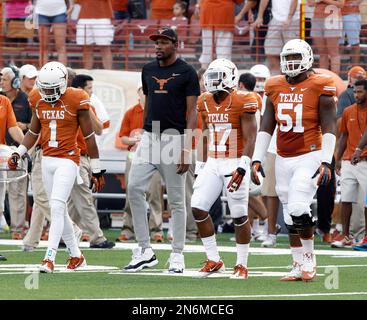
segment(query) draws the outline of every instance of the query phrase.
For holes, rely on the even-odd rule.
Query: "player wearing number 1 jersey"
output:
[[[316,276],[316,261],[313,248],[313,239],[315,223],[310,211],[310,206],[317,189],[317,185],[329,183],[331,176],[330,166],[335,147],[335,113],[336,109],[335,102],[336,88],[333,79],[329,76],[315,73],[312,69],[313,59],[313,53],[311,47],[303,40],[295,39],[286,43],[281,53],[281,72],[286,75],[271,77],[265,84],[265,93],[268,97],[266,109],[256,143],[252,165],[252,176],[254,183],[259,183],[257,173],[262,170],[261,164],[269,144],[275,125],[278,124],[277,137],[277,156],[275,164],[276,184],[276,191],[283,206],[284,219],[289,232],[289,236],[293,261],[293,267],[289,275],[283,278],[284,281],[311,280]]]
[[[57,249],[62,236],[70,255],[68,262],[67,269],[72,271],[86,265],[85,259],[78,247],[75,237],[71,220],[67,211],[67,202],[75,180],[82,182],[79,173],[80,152],[77,146],[77,134],[80,127],[86,142],[91,161],[93,175],[91,181],[97,191],[104,185],[103,172],[100,168],[98,149],[95,141],[89,112],[90,104],[88,95],[82,89],[67,88],[67,71],[64,65],[58,62],[49,62],[41,68],[37,81],[37,89],[32,90],[29,96],[29,100],[32,111],[32,118],[30,128],[22,143],[8,161],[9,169],[15,169],[21,156],[36,143],[39,137],[43,152],[42,163],[42,178],[49,201],[51,216],[51,224],[49,232],[49,242],[45,257],[40,268],[40,272],[53,273]]]
[[[204,133],[209,130],[209,138],[208,147],[203,147],[204,154],[208,151],[207,161],[201,171],[195,170],[198,175],[193,187],[194,190],[191,201],[192,210],[208,259],[198,273],[198,277],[206,277],[213,273],[224,270],[224,265],[219,255],[216,243],[214,226],[208,211],[222,191],[223,186],[227,187],[226,194],[231,215],[234,221],[237,247],[237,262],[231,279],[246,279],[248,275],[247,262],[251,231],[247,216],[250,178],[250,159],[252,155],[257,131],[255,113],[258,107],[257,99],[254,93],[237,91],[238,71],[235,65],[231,61],[224,59],[217,59],[210,64],[204,76],[204,83],[207,91],[201,95],[198,101],[198,110],[201,114]],[[199,161],[196,165],[201,166]]]

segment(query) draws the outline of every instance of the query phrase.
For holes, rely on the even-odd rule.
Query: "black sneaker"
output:
[[[7,258],[5,256],[1,255],[0,256],[0,261],[7,261]]]
[[[134,249],[133,248],[133,252],[132,259],[128,265],[121,269],[125,272],[134,272],[147,268],[152,267],[158,264],[158,260],[155,255],[152,249],[150,248],[143,249],[139,247]]]
[[[113,248],[115,245],[115,243],[111,241],[105,240],[105,241],[99,244],[90,244],[90,248],[94,248],[107,249]]]

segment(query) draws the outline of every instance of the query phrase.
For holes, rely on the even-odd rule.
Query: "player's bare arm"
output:
[[[246,171],[250,166],[251,158],[253,155],[256,138],[257,128],[255,113],[243,113],[241,116],[241,124],[242,136],[246,138],[246,142],[243,149],[241,160],[239,167],[232,173],[232,178],[228,184],[227,187],[231,193],[232,192],[238,190],[246,173]]]
[[[197,176],[201,171],[204,167],[207,160],[208,154],[208,138],[209,140],[208,133],[209,133],[208,128],[205,117],[203,113],[200,114],[201,117],[202,123],[202,129],[201,134],[198,141],[197,150],[197,157],[195,165],[195,176]]]
[[[96,135],[101,135],[103,131],[103,124],[98,118],[94,112],[90,109],[90,112],[89,110],[91,120],[93,127],[93,129]]]
[[[91,186],[98,193],[103,187],[105,183],[104,179],[103,174],[106,171],[101,169],[99,158],[99,153],[97,145],[95,139],[95,134],[93,130],[92,121],[90,115],[89,110],[78,110],[78,121],[86,143],[87,147],[88,153],[91,159],[91,167],[92,171]]]
[[[10,169],[14,170],[17,168],[20,158],[26,154],[28,150],[34,146],[38,139],[41,128],[41,125],[39,120],[34,111],[32,111],[32,115],[31,122],[29,129],[27,133],[16,150],[9,159],[8,161],[8,165]]]
[[[177,166],[177,174],[182,174],[186,172],[189,168],[190,159],[191,155],[192,143],[192,137],[191,133],[197,128],[197,112],[196,108],[197,104],[197,96],[186,96],[187,110],[187,129],[189,133],[186,139],[184,147],[181,152],[180,162]]]

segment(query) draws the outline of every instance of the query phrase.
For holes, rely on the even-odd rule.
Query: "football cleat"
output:
[[[81,268],[87,266],[87,264],[84,256],[82,253],[80,257],[69,257],[68,261],[66,262],[68,263],[66,268],[67,268],[68,271],[73,271]]]
[[[353,244],[353,239],[347,236],[345,236],[342,234],[341,234],[331,243],[331,247],[334,248],[338,248],[351,247]]]
[[[133,251],[132,259],[129,264],[122,269],[125,272],[136,272],[142,270],[142,269],[152,267],[158,264],[158,260],[155,255],[152,249],[150,248],[145,248],[137,247],[139,248],[134,248]]]
[[[168,271],[171,273],[183,273],[183,272],[185,268],[184,255],[179,253],[175,253],[173,251],[170,255],[169,260],[168,259],[169,264]]]
[[[217,262],[210,260],[206,260],[204,266],[200,269],[195,277],[200,278],[205,278],[215,273],[221,273],[225,271],[225,267],[223,262],[224,261],[220,260]]]
[[[311,253],[304,253],[303,255],[303,259],[301,268],[302,274],[302,280],[305,281],[310,281],[314,279],[316,275],[316,266],[315,255]]]
[[[302,276],[301,265],[296,262],[294,262],[292,266],[292,269],[287,275],[280,279],[282,281],[300,281],[302,280]]]
[[[7,260],[6,257],[0,254],[0,261],[6,261]]]
[[[248,277],[248,271],[247,267],[244,266],[240,264],[234,267],[234,271],[232,275],[231,274],[230,279],[247,279]]]
[[[47,259],[43,260],[41,265],[39,269],[40,272],[43,273],[53,273],[54,269],[54,265],[53,261],[49,260],[50,259]]]

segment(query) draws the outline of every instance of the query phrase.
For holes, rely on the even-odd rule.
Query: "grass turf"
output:
[[[124,298],[192,297],[232,299],[367,299],[367,275],[365,271],[367,266],[367,255],[363,257],[337,257],[326,255],[318,255],[317,260],[319,274],[324,274],[326,265],[343,266],[336,269],[338,273],[338,289],[326,289],[330,274],[320,275],[315,281],[307,283],[301,282],[286,283],[279,281],[280,275],[273,276],[268,272],[279,272],[286,273],[291,260],[289,255],[277,254],[250,254],[249,261],[250,277],[246,281],[240,280],[232,280],[228,278],[198,279],[187,277],[177,277],[163,276],[158,270],[157,275],[139,275],[111,274],[111,271],[43,274],[34,273],[33,276],[38,277],[38,290],[27,290],[25,284],[31,272],[9,270],[3,269],[8,265],[22,265],[29,264],[37,266],[43,258],[45,250],[41,249],[28,253],[22,252],[19,246],[0,246],[0,252],[6,256],[8,261],[0,263],[0,300],[5,299],[85,299]],[[110,266],[119,268],[129,262],[131,255],[131,251],[118,249],[108,250],[93,250],[85,249],[84,253],[90,266]],[[198,269],[205,258],[204,253],[185,253],[186,269]],[[166,270],[165,264],[171,251],[165,250],[155,250],[156,254],[160,262],[154,269]],[[228,269],[232,268],[235,262],[235,253],[221,253]],[[227,234],[221,234],[218,238],[219,245],[234,246],[233,242],[228,239],[233,235]],[[67,258],[66,250],[60,250],[57,257],[57,264],[63,264]],[[278,249],[288,247],[286,237],[279,237]],[[106,231],[107,236],[112,240],[118,235],[118,231]],[[317,249],[329,249],[317,239],[316,244]],[[351,292],[365,292],[358,295],[334,295],[338,293],[349,293]],[[297,296],[297,294],[326,294],[324,295]],[[259,243],[253,243],[250,247],[258,247]],[[262,276],[254,276],[259,272],[263,272]]]

